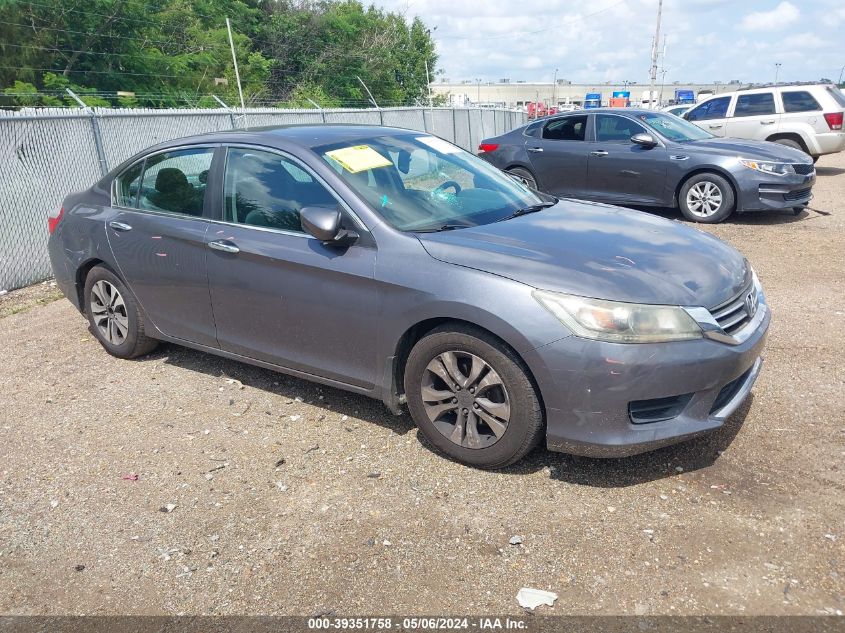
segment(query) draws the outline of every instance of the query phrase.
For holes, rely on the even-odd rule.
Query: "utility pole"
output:
[[[663,47],[661,59],[661,72],[662,74],[661,83],[658,100],[658,108],[662,105],[663,101],[663,95],[665,84],[665,78],[667,73],[667,69],[665,65],[666,59],[666,36],[664,35],[663,43]]]
[[[782,64],[779,62],[775,62],[776,73],[775,76],[775,85],[779,84],[778,83],[779,75],[779,71]]]
[[[660,31],[663,0],[658,0],[658,7],[656,27],[652,48],[650,78],[649,103],[649,108],[654,110],[654,94],[657,77],[658,68],[657,64],[659,43],[660,39]]]
[[[226,21],[228,35],[233,61],[240,101],[242,109],[245,109],[245,105],[239,73],[232,33],[230,21],[227,16]]]
[[[556,97],[556,82],[557,78],[558,68],[555,68],[553,83],[552,100],[552,107],[556,107],[557,106]]]
[[[476,78],[477,88],[477,95],[476,108],[480,102],[480,87],[482,79],[478,78]]]
[[[431,88],[431,79],[427,62],[427,60],[424,60],[427,82],[428,90],[429,110],[433,109],[433,100]]]

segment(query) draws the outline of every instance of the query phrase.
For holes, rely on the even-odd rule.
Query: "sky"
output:
[[[469,80],[497,81],[502,79],[551,82],[555,76],[577,83],[648,81],[652,43],[655,29],[658,0],[542,0],[522,3],[511,0],[372,0],[377,6],[404,13],[408,17],[419,16],[434,32],[442,76],[454,82]],[[845,0],[664,0],[660,43],[666,37],[665,57],[666,81],[709,83],[715,81],[767,82],[775,80],[776,63],[780,63],[779,81],[797,81],[829,78],[836,81],[845,62]]]

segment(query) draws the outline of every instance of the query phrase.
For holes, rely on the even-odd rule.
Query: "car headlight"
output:
[[[533,295],[538,302],[548,310],[576,335],[588,339],[622,343],[647,343],[688,340],[702,338],[703,334],[699,324],[680,306],[626,303],[588,298],[553,292],[534,290]]]
[[[790,164],[767,161],[760,161],[751,159],[739,158],[739,162],[745,167],[768,174],[777,175],[785,175],[790,173]]]

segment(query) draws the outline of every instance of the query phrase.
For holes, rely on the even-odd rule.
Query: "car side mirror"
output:
[[[688,121],[690,120],[690,111],[688,111],[683,113],[682,118]]]
[[[356,232],[342,228],[342,215],[339,209],[326,207],[305,207],[300,210],[300,219],[302,227],[307,233],[326,244],[347,245],[357,240],[359,236]]]
[[[657,142],[654,137],[650,134],[646,133],[640,133],[632,136],[630,140],[634,144],[649,148],[656,146]]]

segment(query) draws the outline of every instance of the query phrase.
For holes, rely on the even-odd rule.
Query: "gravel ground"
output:
[[[523,585],[558,592],[559,600],[545,614],[818,614],[845,611],[845,378],[840,364],[845,338],[845,154],[821,159],[813,209],[798,216],[774,214],[748,216],[708,229],[746,253],[763,281],[774,315],[764,369],[751,398],[722,431],[703,439],[624,460],[590,460],[537,450],[519,465],[495,474],[471,469],[438,457],[424,444],[408,416],[392,416],[379,402],[170,345],[138,361],[121,361],[106,355],[67,300],[49,302],[50,286],[9,293],[1,302],[0,343],[5,359],[0,401],[0,614],[522,614],[514,596]]]

